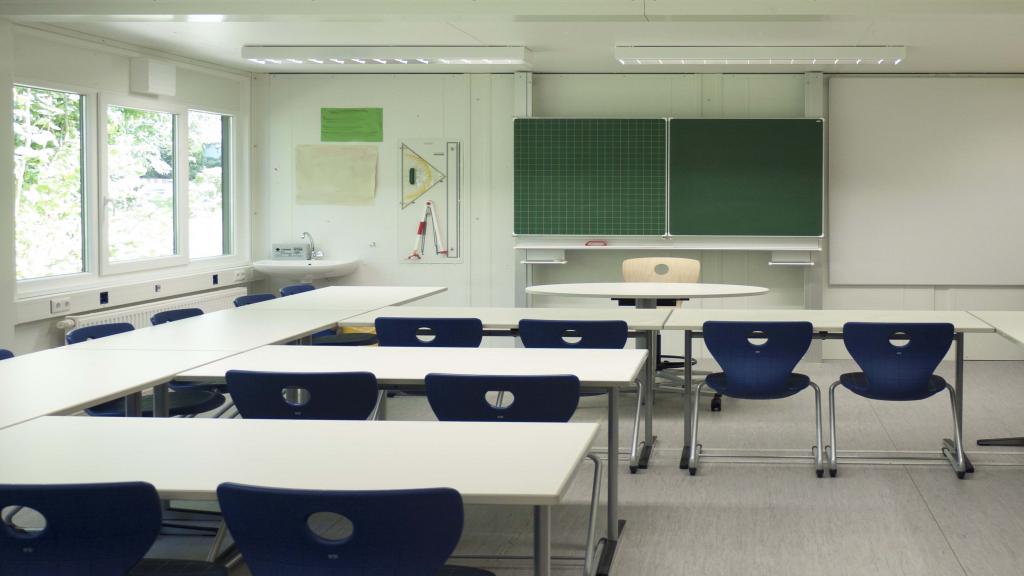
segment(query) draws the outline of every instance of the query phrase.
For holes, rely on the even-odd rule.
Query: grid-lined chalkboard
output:
[[[666,121],[662,119],[549,119],[524,118],[514,120],[514,233],[520,234],[567,235],[661,235],[665,233],[665,203]]]

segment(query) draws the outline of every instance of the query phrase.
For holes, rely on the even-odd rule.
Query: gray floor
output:
[[[1024,449],[975,447],[977,437],[1024,435],[1024,362],[970,362],[966,369],[965,437],[978,472],[961,482],[944,461],[840,462],[839,478],[816,478],[809,460],[704,459],[699,476],[690,477],[677,468],[681,445],[681,400],[676,394],[660,393],[656,402],[659,443],[650,469],[632,477],[621,463],[621,516],[627,520],[612,574],[801,575],[1024,575]],[[948,396],[940,395],[916,404],[869,402],[842,391],[836,396],[840,450],[886,451],[898,457],[938,454],[939,443],[952,429]],[[814,439],[812,392],[807,391],[789,400],[757,402],[726,399],[722,413],[702,412],[700,442],[707,448],[773,450],[772,455],[809,456]],[[528,555],[531,547],[531,516],[526,508],[469,507],[460,554]],[[556,555],[581,554],[591,469],[582,465],[566,505],[554,511],[553,534]],[[208,538],[162,537],[152,554],[202,558]],[[392,419],[427,419],[431,416],[423,398],[394,398],[388,412]],[[800,369],[825,388],[853,364],[846,362],[803,364]],[[531,574],[529,561],[452,561],[491,569],[502,575]],[[584,398],[577,420],[601,421],[605,413],[602,397]],[[555,574],[581,574],[577,561],[557,561]],[[953,365],[943,365],[940,372],[951,379]]]

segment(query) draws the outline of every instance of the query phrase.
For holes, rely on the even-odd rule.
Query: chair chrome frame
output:
[[[698,469],[702,446],[698,442],[698,422],[700,410],[699,405],[700,392],[706,383],[702,381],[696,385],[690,405],[691,444],[689,448],[688,469],[690,476],[696,475]],[[808,386],[814,391],[815,401],[816,444],[811,449],[811,457],[814,463],[817,477],[822,478],[824,474],[823,452],[821,448],[823,441],[823,431],[821,413],[821,392],[818,385],[811,381]],[[716,454],[716,456],[730,456],[726,454]]]

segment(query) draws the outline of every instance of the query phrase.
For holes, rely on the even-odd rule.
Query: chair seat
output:
[[[791,374],[785,383],[779,387],[760,391],[741,389],[729,385],[724,372],[710,374],[706,378],[706,385],[724,396],[743,399],[777,399],[786,398],[800,392],[810,385],[810,380],[808,376],[796,373]]]
[[[212,563],[200,561],[184,560],[144,559],[132,569],[128,575],[133,576],[227,576],[228,572],[225,567]]]
[[[445,565],[438,574],[438,576],[496,576],[493,572],[487,570],[476,568],[452,565]]]
[[[912,401],[925,399],[947,388],[947,382],[941,377],[937,375],[932,375],[925,386],[905,389],[897,391],[884,390],[895,393],[881,395],[877,393],[883,391],[869,385],[866,375],[862,372],[841,374],[840,379],[841,385],[860,396],[878,400],[901,401]]]
[[[364,346],[377,344],[378,340],[376,335],[372,333],[346,333],[336,334],[330,331],[330,334],[322,333],[323,335],[318,334],[313,336],[312,344],[318,346]]]
[[[213,410],[221,406],[225,401],[224,396],[215,392],[198,389],[174,391],[168,393],[169,416],[195,415]],[[87,413],[92,416],[100,416],[121,417],[125,416],[124,399],[117,399],[86,409]],[[142,416],[153,416],[153,396],[142,396]]]
[[[222,383],[204,382],[180,381],[171,381],[169,384],[169,388],[174,391],[193,390],[203,390],[223,394],[227,394],[227,385]]]

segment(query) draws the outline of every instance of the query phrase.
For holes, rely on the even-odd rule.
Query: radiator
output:
[[[92,325],[125,322],[130,323],[136,328],[151,326],[150,317],[156,313],[175,309],[190,308],[201,308],[205,313],[232,308],[234,299],[248,293],[246,288],[230,288],[221,290],[149,302],[143,304],[66,317],[56,324],[67,333],[74,329]]]

